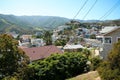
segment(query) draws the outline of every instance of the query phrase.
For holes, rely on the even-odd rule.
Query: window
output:
[[[111,43],[111,37],[105,37],[105,43]]]
[[[102,44],[103,42],[103,38],[97,38],[97,40],[101,41]]]
[[[120,41],[120,37],[119,38],[118,36],[117,41]]]

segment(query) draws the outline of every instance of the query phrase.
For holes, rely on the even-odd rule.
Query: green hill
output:
[[[60,17],[46,16],[21,16],[7,15],[0,14],[0,32],[3,32],[16,30],[17,32],[21,32],[23,33],[27,31],[35,31],[41,29],[53,29],[59,26],[64,24],[69,21],[69,19]]]

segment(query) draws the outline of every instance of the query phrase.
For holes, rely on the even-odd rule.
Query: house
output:
[[[32,37],[32,35],[22,35],[21,38],[24,40],[33,38]]]
[[[100,41],[96,39],[94,39],[84,38],[85,43],[83,44],[87,46],[85,47],[91,47],[96,48],[102,46],[101,41]]]
[[[57,30],[56,28],[57,32],[61,31],[70,27],[71,26],[65,25],[61,25],[63,26],[58,26]]]
[[[42,39],[37,38],[35,39],[31,39],[31,46],[34,47],[44,46],[45,44],[44,40]]]
[[[24,35],[20,36],[20,41],[23,42],[30,42],[31,38],[32,40],[32,35]]]
[[[53,44],[59,37],[58,38],[58,33],[57,32],[53,32],[52,39]]]
[[[101,30],[99,35],[96,36],[97,39],[101,41],[102,45],[100,51],[100,56],[104,58],[102,59],[106,59],[108,54],[111,50],[113,46],[114,43],[118,42],[119,39],[120,41],[120,27],[116,26],[107,26],[105,27]]]
[[[38,28],[39,31],[35,33],[35,36],[42,36],[44,32],[44,31]]]
[[[45,44],[44,40],[41,38],[42,39],[38,38],[33,38],[32,35],[22,35],[20,38],[19,42],[19,46],[28,47],[35,47],[44,46]]]
[[[75,32],[77,36],[79,36],[86,37],[86,35],[90,34],[90,30],[86,28],[78,28],[74,30],[76,31]]]
[[[14,38],[16,38],[20,35],[18,34],[14,31],[12,32],[8,32],[6,33],[10,35]]]
[[[79,44],[75,45],[70,44],[72,45],[68,44],[66,44],[63,48],[65,52],[78,52],[79,50],[85,48],[83,46]]]
[[[54,53],[58,53],[62,54],[63,53],[62,50],[61,50],[55,46],[54,45],[50,45],[48,46],[37,47],[27,48],[23,48],[23,50],[30,59],[30,61],[33,61],[42,59],[46,58],[52,54]]]

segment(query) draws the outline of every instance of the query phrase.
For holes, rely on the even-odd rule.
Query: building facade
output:
[[[114,44],[120,40],[120,27],[112,26],[108,26],[110,27],[104,27],[106,28],[102,29],[101,33],[100,31],[101,34],[97,36],[97,39],[101,41],[102,45],[100,51],[100,55],[103,59],[107,59],[107,57],[111,50]]]

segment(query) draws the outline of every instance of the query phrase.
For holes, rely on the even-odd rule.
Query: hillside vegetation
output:
[[[35,31],[36,31],[40,29],[53,29],[59,26],[64,24],[69,21],[69,19],[60,17],[45,16],[21,16],[7,15],[0,14],[0,32],[4,32],[11,31],[21,32],[22,33],[32,31],[30,32]]]
[[[116,42],[118,43],[115,43],[112,49],[108,55],[108,59],[105,61],[102,62],[104,63],[101,63],[100,67],[97,69],[99,73],[102,80],[120,80],[120,41]]]

